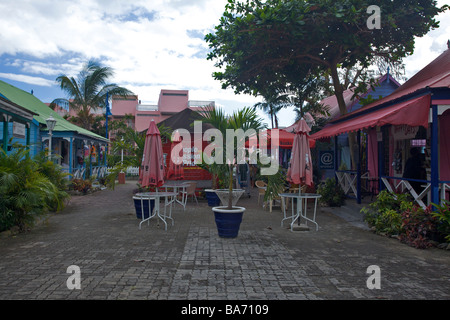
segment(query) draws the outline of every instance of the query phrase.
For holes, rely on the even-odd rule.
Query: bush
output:
[[[64,205],[63,201],[68,195],[64,190],[60,190],[52,181],[53,177],[49,177],[45,175],[55,171],[54,164],[47,163],[45,169],[40,163],[29,156],[29,151],[24,147],[19,145],[15,145],[12,151],[8,154],[0,147],[0,231],[7,230],[14,226],[18,226],[20,231],[24,231],[27,226],[32,224],[36,216],[51,210],[55,211],[61,209]]]
[[[402,233],[402,217],[401,212],[409,209],[414,205],[409,199],[406,194],[393,194],[386,190],[382,190],[378,195],[375,201],[370,204],[368,208],[366,207],[361,210],[364,215],[364,219],[370,227],[374,228],[375,232],[390,235],[398,235]]]
[[[447,242],[450,242],[450,201],[444,200],[442,204],[443,205],[439,205],[433,204],[433,205],[437,210],[431,213],[433,217],[437,218],[437,229],[441,236],[444,237]]]
[[[413,206],[411,209],[407,210],[402,213],[402,228],[404,232],[399,239],[403,242],[407,244],[416,248],[423,249],[429,247],[433,245],[430,241],[432,236],[436,233],[436,218],[431,215],[431,208],[429,207],[425,210],[418,206]]]
[[[340,185],[336,183],[335,179],[330,178],[318,185],[317,192],[321,195],[320,202],[327,205],[331,207],[339,207],[344,204],[345,200],[345,194],[343,190]]]
[[[388,235],[398,235],[398,239],[402,242],[416,248],[423,249],[433,246],[434,241],[444,239],[450,242],[450,214],[449,201],[439,206],[435,205],[438,211],[433,212],[429,206],[425,210],[412,202],[407,194],[394,194],[384,189],[377,197],[375,201],[360,211],[365,215],[364,219],[368,224],[377,233]]]
[[[84,193],[82,194],[87,194],[88,191],[92,189],[92,182],[88,179],[85,180],[81,179],[73,179],[72,182],[72,186],[73,190],[75,190]]]

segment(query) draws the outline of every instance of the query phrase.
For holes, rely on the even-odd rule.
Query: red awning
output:
[[[428,127],[429,114],[431,99],[430,94],[391,105],[387,107],[354,117],[352,117],[352,112],[334,121],[329,126],[310,136],[314,139],[320,139],[334,136],[371,127],[380,127],[387,124],[396,125],[422,126],[426,128]],[[358,109],[358,113],[361,113],[362,109]]]
[[[264,132],[265,135],[266,133],[267,141],[267,146],[271,146],[272,136],[272,130],[278,130],[278,146],[283,149],[291,149],[293,145],[293,142],[295,135],[294,133],[288,132],[283,129],[269,129]],[[310,148],[314,148],[315,146],[315,140],[314,140],[309,137],[308,136],[309,144]],[[249,141],[245,141],[245,147],[249,148]]]

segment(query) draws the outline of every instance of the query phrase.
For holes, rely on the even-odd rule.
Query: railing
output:
[[[405,192],[405,188],[409,192],[416,202],[424,209],[431,204],[431,182],[426,180],[407,179],[398,177],[383,176],[381,179],[387,190],[392,193]],[[446,199],[446,192],[450,190],[450,181],[442,181],[439,183],[440,193],[440,200]],[[418,182],[422,183],[423,190],[418,194],[410,184],[411,181]],[[389,180],[400,180],[398,183],[394,182],[390,183]],[[427,203],[423,202],[423,198],[428,195],[427,199]]]
[[[357,171],[345,170],[347,171],[339,170],[341,171],[336,171],[336,174],[337,180],[344,192],[347,197],[352,191],[356,198],[358,194],[356,185],[357,179]]]
[[[92,177],[101,178],[106,176],[111,173],[113,168],[112,167],[98,166],[92,166],[92,171],[90,175]],[[72,175],[72,179],[85,179],[86,175],[86,172],[87,168],[85,167],[78,167],[74,169],[73,170]],[[129,176],[139,176],[139,167],[128,167],[126,170],[126,175]],[[64,170],[68,172],[68,169],[64,169]]]
[[[126,172],[125,172],[127,176],[139,176],[139,167],[127,167]],[[106,174],[112,173],[111,172],[113,168],[112,167],[108,167],[107,169],[106,167]]]

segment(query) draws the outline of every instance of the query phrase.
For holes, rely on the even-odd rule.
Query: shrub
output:
[[[73,179],[72,182],[72,186],[73,190],[75,190],[84,193],[82,194],[87,194],[88,191],[92,189],[92,182],[88,179],[85,180],[81,179]]]
[[[429,207],[425,210],[418,206],[413,206],[410,210],[405,210],[402,214],[402,226],[404,233],[400,236],[399,240],[405,243],[416,248],[423,249],[432,246],[431,236],[436,233],[436,219],[431,213],[431,208]]]
[[[21,232],[29,225],[33,223],[36,216],[49,210],[60,210],[63,206],[63,199],[69,195],[58,188],[44,172],[41,165],[29,156],[29,150],[22,146],[15,145],[12,151],[8,155],[4,150],[0,148],[0,231],[7,230],[14,226],[18,226]]]
[[[431,213],[433,217],[437,218],[437,229],[440,234],[444,237],[447,242],[450,242],[450,201],[444,200],[442,204],[440,205],[433,204],[433,205],[437,210]]]
[[[327,205],[331,207],[339,207],[344,204],[345,200],[345,194],[343,190],[340,186],[334,179],[330,178],[318,185],[317,192],[321,195],[320,202]]]
[[[364,207],[361,211],[364,215],[364,219],[368,224],[369,226],[374,228],[375,232],[390,235],[397,235],[403,232],[402,227],[402,217],[401,212],[409,209],[414,205],[409,199],[406,194],[393,194],[386,190],[382,190],[378,195],[375,201],[370,204],[368,208]]]

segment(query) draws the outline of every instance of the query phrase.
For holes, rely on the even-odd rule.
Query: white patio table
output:
[[[168,189],[172,189],[178,196],[181,191],[183,198],[180,200],[178,200],[176,195],[171,201],[172,202],[179,203],[184,209],[185,211],[184,199],[185,189],[189,186],[189,182],[168,182],[158,188],[164,188],[166,192],[169,192]]]
[[[316,232],[318,229],[318,225],[315,220],[316,218],[317,207],[318,199],[322,196],[318,194],[308,193],[281,193],[280,196],[282,200],[283,204],[283,212],[284,216],[281,222],[281,226],[283,226],[283,222],[288,219],[292,219],[291,224],[291,232],[293,229],[293,225],[298,219],[303,218],[307,221],[314,223],[316,227]],[[307,217],[307,202],[310,198],[314,200],[314,210],[312,219]],[[286,215],[286,211],[285,198],[290,199],[292,202],[291,215],[289,216]],[[297,207],[294,212],[294,202],[295,198],[297,201]],[[305,203],[303,206],[303,202]]]
[[[173,226],[174,221],[171,215],[172,213],[172,207],[173,199],[170,198],[176,197],[177,193],[175,192],[161,192],[150,192],[138,193],[134,196],[137,198],[141,198],[141,201],[148,200],[146,201],[155,200],[154,214],[149,216],[148,218],[144,219],[140,222],[139,228],[141,228],[141,224],[146,221],[148,221],[152,218],[156,216],[164,222],[165,226],[165,230],[167,230],[167,219],[171,220]],[[160,198],[164,198],[164,210],[163,214],[161,213],[160,202]],[[169,213],[167,216],[166,211],[168,205],[169,207]],[[149,206],[150,209],[150,202]]]

